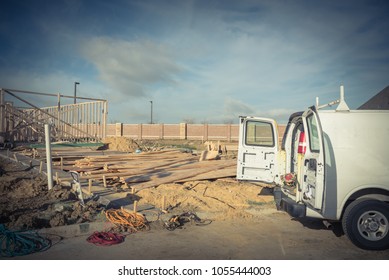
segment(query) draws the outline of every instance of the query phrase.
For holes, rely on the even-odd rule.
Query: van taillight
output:
[[[303,154],[305,154],[306,150],[305,133],[303,132],[301,132],[299,136],[298,151],[298,153]]]

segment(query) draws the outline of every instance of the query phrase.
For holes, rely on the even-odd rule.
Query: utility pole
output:
[[[150,124],[153,124],[153,101],[150,101],[151,107],[151,115]]]
[[[76,104],[76,95],[77,85],[81,84],[79,82],[75,82],[74,85],[74,104]]]

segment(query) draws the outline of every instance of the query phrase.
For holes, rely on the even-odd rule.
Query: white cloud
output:
[[[106,37],[98,37],[87,41],[82,45],[83,53],[87,60],[94,64],[98,71],[100,79],[108,85],[113,90],[126,96],[137,97],[145,97],[148,93],[149,88],[162,83],[174,83],[174,76],[180,72],[180,68],[174,60],[170,50],[165,46],[156,43],[152,41],[143,40],[137,41],[127,41]]]

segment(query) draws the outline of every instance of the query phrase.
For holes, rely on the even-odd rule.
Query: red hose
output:
[[[124,242],[125,236],[123,235],[117,234],[113,232],[94,232],[92,235],[87,238],[87,241],[98,246],[110,246],[116,244],[118,244]]]

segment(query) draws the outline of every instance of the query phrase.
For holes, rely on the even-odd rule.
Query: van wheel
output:
[[[389,248],[389,208],[387,204],[381,201],[369,199],[361,199],[353,202],[346,208],[342,221],[342,226],[345,233],[352,242],[355,245],[363,249],[372,250],[384,250]]]

